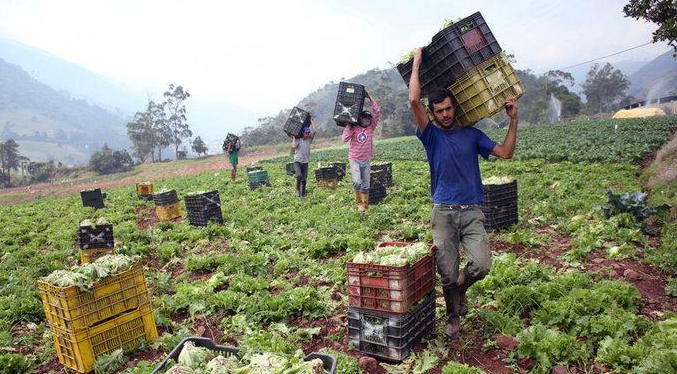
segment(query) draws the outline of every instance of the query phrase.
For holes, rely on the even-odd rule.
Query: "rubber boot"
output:
[[[366,210],[362,201],[362,194],[360,190],[356,190],[355,193],[355,195],[356,201],[358,205],[358,210],[362,212]]]
[[[361,192],[362,198],[362,203],[364,207],[364,211],[368,210],[369,202],[369,196],[368,192]]]
[[[446,306],[447,322],[445,333],[446,336],[453,341],[459,339],[460,335],[459,301],[459,291],[455,285],[451,287],[443,287],[444,298]]]
[[[305,180],[301,182],[301,197],[304,198],[306,197],[306,180]]]
[[[296,188],[298,197],[300,197],[302,196],[301,181],[300,179],[297,179]]]
[[[468,288],[466,284],[469,280],[469,276],[465,268],[464,268],[459,275],[457,283],[460,291],[459,300],[459,315],[463,316],[467,315],[468,310],[467,305],[467,301],[466,292]]]

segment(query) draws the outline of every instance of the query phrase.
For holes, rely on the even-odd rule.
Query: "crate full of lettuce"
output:
[[[366,252],[359,252],[347,265],[349,296],[349,305],[356,308],[393,313],[406,313],[414,304],[433,291],[435,283],[435,247],[421,242],[416,243],[398,242],[386,242],[378,245],[374,250]]]

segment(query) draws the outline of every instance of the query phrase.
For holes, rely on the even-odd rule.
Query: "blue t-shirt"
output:
[[[487,159],[495,147],[496,143],[480,130],[472,127],[463,127],[446,130],[439,128],[429,121],[423,133],[417,128],[416,135],[421,141],[426,151],[431,173],[431,196],[434,203],[453,205],[481,204],[484,200],[483,188],[480,174],[478,154]]]

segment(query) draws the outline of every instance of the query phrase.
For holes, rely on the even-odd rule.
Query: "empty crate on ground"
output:
[[[461,126],[472,126],[480,120],[491,116],[504,109],[503,105],[506,99],[513,97],[520,98],[525,91],[524,87],[505,54],[502,53],[487,60],[474,69],[466,73],[448,88],[451,93],[457,101],[456,118],[456,123]]]
[[[433,290],[435,283],[435,248],[422,243],[388,242],[380,244],[374,251],[358,253],[347,265],[349,296],[349,305],[360,309],[396,313],[406,313],[416,303]]]
[[[161,220],[169,220],[179,218],[181,217],[181,210],[177,194],[175,190],[163,190],[153,196],[156,207],[155,208],[156,213],[157,217]]]
[[[518,198],[517,181],[513,179],[504,177],[500,178],[495,177],[491,177],[483,180],[484,192],[484,203],[480,204],[480,208],[483,212],[485,216],[485,221],[484,226],[487,231],[499,230],[510,226],[518,222]]]
[[[340,82],[339,85],[338,92],[335,104],[334,114],[333,118],[337,124],[350,124],[357,125],[360,121],[360,115],[363,109],[366,91],[363,85],[356,84],[345,82]]]
[[[435,88],[447,88],[456,81],[461,79],[462,74],[472,69],[488,59],[496,55],[502,51],[492,33],[481,14],[478,12],[439,31],[432,39],[431,43],[425,47],[420,72],[420,82],[424,94]],[[398,64],[397,68],[405,83],[409,86],[413,63],[412,57],[408,61]]]
[[[415,345],[419,343],[426,336],[435,330],[435,292],[431,291],[409,311],[405,314],[393,314],[348,307],[348,334],[349,342],[360,351],[385,360],[399,362],[407,357]]]
[[[162,190],[153,196],[154,202],[156,206],[161,205],[159,206],[166,205],[171,205],[179,202],[178,196],[176,190]]]
[[[332,166],[327,166],[329,167],[322,167],[315,169],[315,177],[317,181],[334,179],[338,179],[338,169]]]
[[[219,193],[216,189],[212,191],[204,192],[199,192],[185,196],[185,201],[188,219],[190,224],[194,226],[206,226],[211,221],[219,224],[223,224],[221,205]]]
[[[82,203],[84,207],[91,207],[99,209],[105,208],[104,203],[104,195],[99,188],[91,190],[84,190],[80,192]]]
[[[392,179],[392,166],[391,162],[386,164],[377,164],[371,166],[371,178],[375,179],[383,185],[387,187],[392,187],[393,184]]]
[[[88,249],[111,248],[114,246],[113,228],[112,224],[110,224],[104,219],[100,219],[96,221],[85,220],[80,223],[78,230],[78,244],[81,249]]]
[[[294,176],[295,174],[294,162],[293,162],[285,164],[285,168],[286,174],[289,176]]]
[[[304,128],[310,126],[310,114],[306,111],[298,107],[294,107],[291,111],[289,116],[285,124],[284,129],[285,133],[290,136],[293,136],[297,138],[301,137]]]
[[[189,337],[183,340],[159,363],[151,374],[162,374],[173,362],[186,370],[177,372],[191,372],[195,369],[206,367],[215,373],[229,373],[233,372],[244,373],[292,373],[335,374],[336,368],[336,359],[328,354],[310,353],[302,359],[288,355],[278,355],[271,353],[255,353],[248,355],[240,355],[239,348],[218,345],[208,338]],[[225,359],[238,357],[240,360],[233,361]]]
[[[267,170],[260,170],[256,169],[258,170],[253,170],[247,173],[248,175],[249,185],[251,190],[254,190],[260,187],[269,186],[269,178]]]
[[[334,163],[330,163],[330,166],[334,167],[336,170],[338,177],[339,180],[341,180],[345,177],[346,173],[346,163],[344,162],[332,162]]]

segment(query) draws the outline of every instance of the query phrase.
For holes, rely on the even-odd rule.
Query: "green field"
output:
[[[382,204],[370,206],[368,215],[357,212],[347,176],[334,191],[319,189],[310,180],[307,200],[295,198],[293,178],[285,175],[286,157],[262,163],[269,173],[272,187],[249,191],[243,171],[232,184],[228,172],[206,172],[200,175],[155,181],[155,189],[177,189],[180,198],[193,191],[216,189],[220,192],[225,224],[195,229],[185,221],[156,223],[153,219],[152,204],[136,199],[133,185],[108,190],[107,209],[95,211],[81,207],[79,196],[36,200],[0,209],[0,348],[0,363],[0,373],[36,372],[57,374],[61,369],[55,362],[55,352],[35,282],[52,271],[78,264],[76,229],[81,219],[105,217],[114,225],[117,253],[142,255],[161,338],[125,355],[130,367],[109,368],[105,373],[150,373],[156,362],[185,336],[215,336],[224,344],[237,344],[248,349],[291,353],[298,349],[329,348],[339,356],[339,373],[357,373],[356,351],[345,342],[346,328],[339,317],[346,314],[347,300],[345,262],[362,250],[368,250],[384,240],[431,241],[429,173],[423,149],[414,137],[380,141],[375,146],[376,159],[393,161],[393,185]],[[667,373],[677,371],[677,318],[666,310],[648,313],[647,299],[633,284],[610,276],[607,268],[589,272],[592,257],[634,266],[650,260],[661,267],[661,282],[675,274],[677,266],[664,260],[677,257],[676,223],[663,222],[663,242],[656,242],[642,232],[626,214],[606,219],[594,208],[607,202],[607,191],[624,192],[643,190],[638,162],[662,145],[677,128],[677,118],[618,121],[618,132],[614,132],[615,120],[520,128],[516,160],[480,162],[483,176],[511,176],[518,180],[520,223],[503,232],[491,234],[495,258],[490,275],[470,289],[471,312],[462,324],[464,339],[461,348],[445,349],[443,309],[438,306],[437,332],[407,362],[386,367],[394,373],[417,372],[448,366],[444,373],[471,372],[463,364],[491,370],[474,357],[496,357],[506,370],[547,373],[557,364],[582,372],[598,372],[593,366],[621,373]],[[313,152],[314,162],[345,161],[347,150],[339,148]],[[496,333],[508,336],[518,342],[515,350],[506,353],[497,348]],[[533,259],[565,248],[550,259],[558,266]],[[624,248],[620,259],[608,250],[613,247]],[[489,136],[500,141],[503,132],[491,131]],[[663,295],[667,306],[673,298]]]

